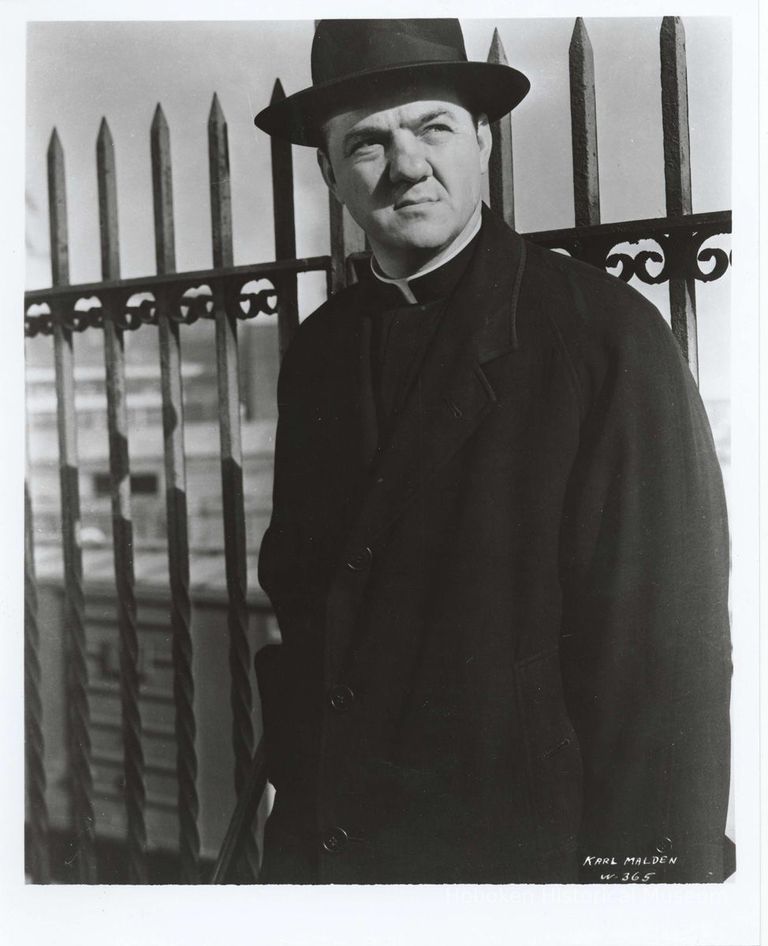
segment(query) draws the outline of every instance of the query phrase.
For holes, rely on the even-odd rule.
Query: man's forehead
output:
[[[431,85],[370,95],[365,100],[338,110],[324,122],[326,133],[345,134],[358,126],[387,127],[397,124],[415,122],[426,116],[440,112],[459,117],[470,112],[458,94],[451,86]]]

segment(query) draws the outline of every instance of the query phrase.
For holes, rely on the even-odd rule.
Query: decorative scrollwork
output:
[[[669,257],[663,252],[664,246],[662,241],[661,252],[654,250],[641,250],[635,255],[633,263],[634,275],[643,283],[649,285],[659,285],[671,278],[668,266]],[[649,263],[660,264],[659,272],[653,273],[649,268]]]
[[[610,254],[606,257],[604,266],[606,270],[610,271],[616,267],[620,267],[619,271],[611,274],[628,283],[634,273],[635,262],[632,256],[627,253],[621,252],[615,252]]]
[[[227,309],[239,320],[251,319],[260,314],[272,315],[277,312],[278,289],[268,280],[249,280],[242,284],[242,279],[234,281],[228,278],[223,285],[223,302]],[[172,320],[190,325],[201,318],[210,319],[214,317],[217,297],[215,290],[208,283],[189,287],[173,296],[169,307]]]
[[[719,234],[705,229],[697,232],[673,232],[655,237],[661,252],[647,251],[636,254],[634,269],[639,280],[647,284],[657,284],[673,279],[694,279],[704,282],[709,282],[721,278],[727,271],[730,261],[730,254],[721,247],[703,247],[704,243]],[[649,271],[647,263],[651,260],[662,264],[659,272],[654,274]],[[701,264],[713,263],[709,269],[704,269]]]
[[[713,281],[722,277],[732,263],[732,253],[720,247],[703,247],[704,243],[714,235],[705,234],[699,244],[699,248],[696,255],[697,271],[697,278],[705,282]],[[710,269],[704,270],[697,264],[710,262],[714,265]]]
[[[629,281],[633,276],[646,285],[658,285],[675,278],[694,279],[704,282],[710,282],[720,278],[727,272],[731,259],[730,253],[722,247],[703,247],[703,243],[717,235],[710,232],[702,232],[657,234],[613,246],[606,256],[603,267],[624,281]],[[656,249],[639,248],[632,253],[629,245],[650,241],[656,242]],[[709,269],[703,267],[710,263]]]
[[[331,273],[331,259],[327,255],[297,259],[178,273],[165,273],[142,278],[57,286],[48,289],[32,290],[25,293],[25,334],[30,337],[39,334],[52,334],[54,324],[65,324],[71,331],[82,331],[91,327],[103,327],[103,318],[106,313],[112,325],[123,331],[132,331],[145,324],[158,325],[161,313],[175,324],[191,324],[200,319],[213,319],[218,308],[223,307],[233,319],[251,319],[261,314],[282,316],[283,308],[279,303],[284,290],[292,300],[298,274],[308,272]],[[90,294],[96,311],[84,310],[78,300]],[[288,322],[295,318],[295,305],[290,304],[287,313]],[[44,302],[50,307],[50,312],[35,309]]]
[[[213,296],[210,286],[206,284],[191,286],[183,290],[183,292],[175,298],[174,303],[170,308],[171,317],[173,321],[185,324],[192,324],[201,318],[212,318],[214,313],[214,303]]]
[[[121,328],[131,331],[138,329],[142,324],[157,324],[157,306],[155,296],[149,292],[140,292],[132,295],[122,309],[118,323]]]
[[[82,332],[89,328],[98,328],[103,326],[103,311],[101,301],[96,295],[77,299],[74,303],[62,311],[61,316],[63,326],[72,332]]]
[[[236,314],[239,319],[250,319],[261,313],[268,315],[276,314],[278,307],[278,290],[267,280],[249,280],[240,288],[237,300],[239,310]],[[259,289],[259,283],[267,282],[267,287]]]
[[[55,302],[52,310],[46,302],[30,305],[25,313],[25,333],[27,337],[52,334],[54,326],[57,322],[65,329],[72,332],[82,332],[89,328],[99,327],[103,324],[101,303],[96,296],[75,299],[71,297]]]
[[[51,334],[53,326],[53,321],[51,312],[49,306],[45,303],[37,303],[28,306],[25,312],[25,333],[26,337],[33,338],[40,334],[45,335]]]
[[[591,230],[561,231],[531,236],[549,248],[565,252],[578,259],[604,269],[626,282],[635,277],[646,285],[658,285],[673,279],[694,279],[704,282],[714,281],[725,275],[731,262],[731,253],[720,246],[704,245],[710,240],[730,233],[730,221],[713,221],[711,218],[696,225],[681,225],[679,220],[648,221],[631,229],[624,225],[602,225]]]

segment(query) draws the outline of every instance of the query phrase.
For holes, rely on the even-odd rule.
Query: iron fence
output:
[[[25,334],[51,336],[55,378],[61,500],[67,780],[78,882],[97,882],[91,707],[82,548],[73,337],[81,331],[101,331],[104,345],[122,734],[122,797],[126,815],[124,854],[129,882],[147,882],[145,731],[136,602],[125,364],[125,334],[148,325],[157,330],[159,343],[169,580],[177,791],[177,881],[197,884],[205,879],[200,856],[197,735],[181,360],[182,333],[199,318],[215,322],[221,478],[235,792],[243,790],[257,741],[252,720],[251,654],[247,630],[248,594],[238,360],[238,322],[264,314],[277,316],[281,355],[298,327],[297,276],[309,272],[324,272],[330,294],[354,279],[354,266],[367,256],[362,233],[331,195],[329,207],[330,255],[296,259],[292,146],[273,138],[271,156],[276,260],[234,267],[227,122],[215,94],[208,120],[209,167],[213,269],[176,273],[170,132],[161,106],[156,107],[150,135],[157,274],[143,278],[121,280],[115,154],[108,123],[103,119],[96,142],[102,281],[70,286],[64,152],[54,129],[47,154],[52,287],[25,294]],[[660,62],[667,217],[601,224],[594,65],[590,39],[580,17],[576,22],[569,51],[575,227],[527,234],[531,240],[645,284],[668,283],[672,329],[695,376],[698,372],[695,283],[719,279],[730,265],[729,253],[705,242],[731,230],[731,212],[692,214],[685,43],[682,20],[667,16],[660,26]],[[28,874],[34,882],[45,883],[52,876],[44,758],[43,678],[39,657],[39,631],[30,489],[25,487],[25,712]],[[489,172],[490,206],[514,227],[513,120],[509,115],[492,125],[494,145]],[[251,882],[258,874],[258,849],[250,831],[237,876]],[[489,61],[506,62],[498,30],[489,49]],[[285,96],[279,80],[274,85],[273,100]],[[655,242],[655,249],[636,249],[645,239]]]

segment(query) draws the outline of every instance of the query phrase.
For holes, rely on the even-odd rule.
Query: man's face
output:
[[[477,122],[451,89],[433,86],[377,97],[366,106],[338,112],[325,123],[326,149],[317,154],[326,183],[367,235],[375,256],[388,275],[395,277],[409,274],[433,258],[461,232],[481,199],[482,176],[486,172],[491,146],[491,133],[484,115]]]

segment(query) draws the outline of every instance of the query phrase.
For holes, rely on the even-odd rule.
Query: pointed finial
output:
[[[669,38],[681,42],[685,42],[685,32],[682,18],[678,16],[666,16],[662,18],[661,31],[661,36]]]
[[[487,60],[490,63],[508,65],[508,62],[498,29],[495,27]]]
[[[102,279],[118,279],[120,275],[116,166],[113,139],[106,118],[102,118],[97,139],[97,178],[102,266]]]
[[[232,243],[232,224],[228,136],[227,125],[217,95],[213,95],[208,124],[209,168],[209,180],[211,203],[213,262],[215,268],[232,266],[233,262]]]
[[[63,153],[63,151],[58,133],[56,128],[54,125],[49,139],[48,152],[49,155],[53,153]]]
[[[574,26],[570,43],[570,51],[580,50],[592,52],[591,41],[582,17],[577,17]]]
[[[224,115],[219,99],[215,92],[213,95],[208,121],[210,126],[220,127],[225,125],[226,121]]]
[[[167,131],[168,127],[164,112],[160,103],[157,103],[154,113],[151,127],[153,132],[157,132],[161,130]]]
[[[113,145],[113,138],[106,117],[102,117],[99,127],[97,139],[97,147],[102,148],[111,148]]]
[[[157,103],[151,127],[150,137],[155,235],[156,263],[158,274],[175,272],[175,243],[174,232],[170,135],[168,126],[161,104]]]
[[[66,196],[64,164],[64,152],[55,126],[48,142],[47,159],[49,212],[49,225],[50,245],[53,285],[63,285],[69,283],[68,242]]]
[[[281,82],[279,78],[277,78],[274,84],[270,104],[274,104],[275,102],[282,101],[286,96]]]

